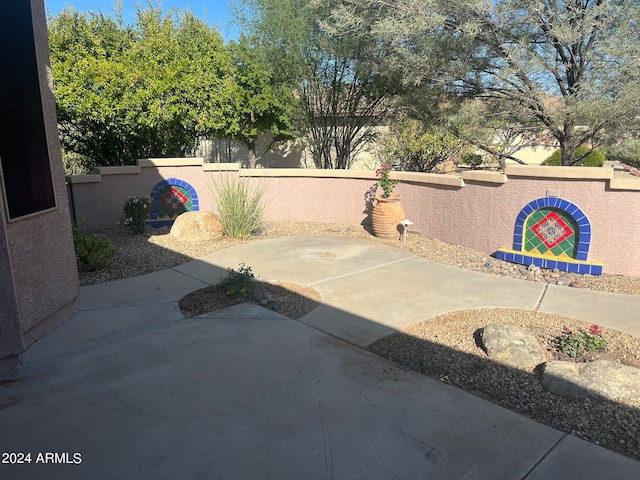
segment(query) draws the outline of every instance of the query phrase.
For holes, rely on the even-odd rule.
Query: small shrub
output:
[[[604,154],[599,149],[595,149],[579,161],[572,166],[602,167],[605,160]],[[560,149],[556,149],[553,154],[544,161],[544,165],[555,166],[562,166],[562,153]],[[586,146],[581,146],[576,149],[575,158],[579,158],[586,154],[586,153],[592,149]]]
[[[264,186],[260,185],[252,187],[243,179],[227,176],[213,182],[212,189],[217,212],[225,234],[233,238],[246,238],[252,236],[264,226],[264,209],[262,202],[265,191]]]
[[[632,139],[627,139],[625,140],[621,140],[616,144],[605,147],[605,155],[610,160],[618,161],[636,168],[640,168],[640,140]]]
[[[252,292],[254,275],[252,272],[251,268],[243,264],[240,264],[237,270],[230,268],[227,269],[227,274],[220,282],[218,286],[225,294],[231,297],[239,295],[243,297],[249,296]]]
[[[592,325],[587,331],[579,327],[578,332],[573,332],[565,326],[561,335],[557,339],[557,345],[559,350],[573,358],[584,353],[588,350],[601,351],[607,350],[607,344],[606,340],[602,335],[602,331],[598,325]]]
[[[149,197],[138,197],[130,198],[126,201],[123,209],[124,213],[123,220],[123,224],[134,233],[143,233],[145,229],[145,223],[148,218],[151,205],[151,201]]]
[[[474,153],[464,153],[461,157],[462,161],[472,169],[474,170],[479,167],[483,163],[483,159],[482,155]]]
[[[381,155],[384,160],[390,163],[399,163],[401,171],[424,172],[432,172],[441,164],[447,161],[456,159],[464,147],[463,143],[452,134],[444,129],[433,126],[428,127],[418,120],[409,119],[392,124],[389,133],[381,147]]]
[[[74,223],[72,226],[72,230],[75,252],[78,263],[84,266],[90,271],[94,271],[102,269],[106,267],[113,256],[117,253],[117,249],[112,246],[107,238],[101,236],[96,234],[89,234],[83,231]]]

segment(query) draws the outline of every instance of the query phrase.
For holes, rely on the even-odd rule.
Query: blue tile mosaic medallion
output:
[[[199,202],[196,190],[188,183],[182,180],[175,178],[170,178],[155,185],[150,194],[151,201],[150,218],[149,223],[152,227],[157,228],[164,226],[171,226],[177,217],[181,214],[188,211],[199,211]]]
[[[591,226],[587,217],[578,206],[558,197],[544,197],[535,200],[524,206],[516,218],[512,249],[500,248],[496,253],[496,257],[502,260],[527,265],[534,265],[544,268],[570,272],[597,275],[602,274],[603,263],[587,261],[591,238]]]

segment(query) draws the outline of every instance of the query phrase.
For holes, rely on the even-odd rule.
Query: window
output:
[[[50,165],[38,72],[30,1],[8,1],[0,3],[0,162],[2,169],[2,177],[9,219],[13,219],[32,214],[55,207],[55,199]]]

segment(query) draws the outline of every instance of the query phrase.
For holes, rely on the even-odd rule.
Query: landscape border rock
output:
[[[542,385],[548,390],[563,396],[576,399],[589,398],[600,396],[613,401],[624,399],[640,399],[640,369],[608,360],[596,360],[588,363],[579,363],[558,361],[550,362],[545,366],[541,379]]]
[[[223,232],[223,228],[218,216],[211,212],[205,211],[191,211],[180,214],[176,219],[171,229],[170,234],[177,239],[187,242],[197,242],[215,239],[221,237]]]
[[[520,368],[531,369],[542,363],[546,362],[546,358],[545,354],[536,338],[532,334],[521,328],[513,326],[495,324],[491,324],[484,327],[480,333],[480,337],[484,348],[489,358]]]

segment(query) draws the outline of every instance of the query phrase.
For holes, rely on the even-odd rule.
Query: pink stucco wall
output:
[[[439,184],[437,178],[428,174],[412,174],[395,189],[402,195],[407,218],[414,222],[410,230],[447,242],[467,246],[490,254],[502,247],[511,248],[516,217],[525,204],[551,193],[579,206],[590,220],[593,232],[589,260],[604,262],[604,272],[613,274],[640,275],[640,256],[635,255],[637,248],[636,238],[640,231],[640,217],[637,213],[637,206],[640,202],[640,190],[611,189],[608,179],[546,178],[512,174],[504,183],[466,179],[455,186]],[[249,182],[266,186],[266,213],[269,220],[350,223],[361,224],[368,221],[366,195],[376,181],[374,172],[354,172],[351,179],[348,172],[343,174],[313,172],[305,176],[299,170],[295,173],[273,169],[262,173],[258,170],[242,172]],[[219,172],[204,172],[200,166],[183,167],[143,167],[140,174],[102,176],[102,182],[73,185],[78,215],[87,219],[87,228],[102,228],[114,226],[119,218],[122,206],[128,195],[148,195],[154,185],[164,178],[176,177],[188,182],[198,191],[202,209],[213,209],[207,178],[215,178]]]
[[[46,15],[42,0],[32,0],[33,19],[44,117],[51,170],[57,207],[52,211],[21,220],[9,223],[7,228],[14,280],[19,307],[21,324],[27,344],[43,334],[49,329],[41,323],[48,323],[50,328],[64,319],[75,310],[75,300],[79,294],[78,277],[69,216],[69,207],[67,199],[63,166],[58,134],[54,100],[50,75],[48,42],[46,26]]]
[[[589,261],[604,261],[604,271],[608,273],[632,275],[640,275],[640,259],[637,254],[638,250],[637,238],[640,233],[640,216],[637,212],[637,206],[640,199],[640,191],[618,190],[607,189],[607,182],[602,180],[569,180],[510,176],[507,183],[499,185],[465,181],[465,187],[458,189],[428,188],[417,185],[402,185],[400,190],[404,195],[404,202],[408,217],[416,223],[414,229],[429,237],[470,247],[491,254],[501,247],[512,248],[515,220],[521,209],[531,201],[546,196],[547,191],[554,191],[562,198],[575,204],[585,213],[591,224],[592,240],[589,252]]]

